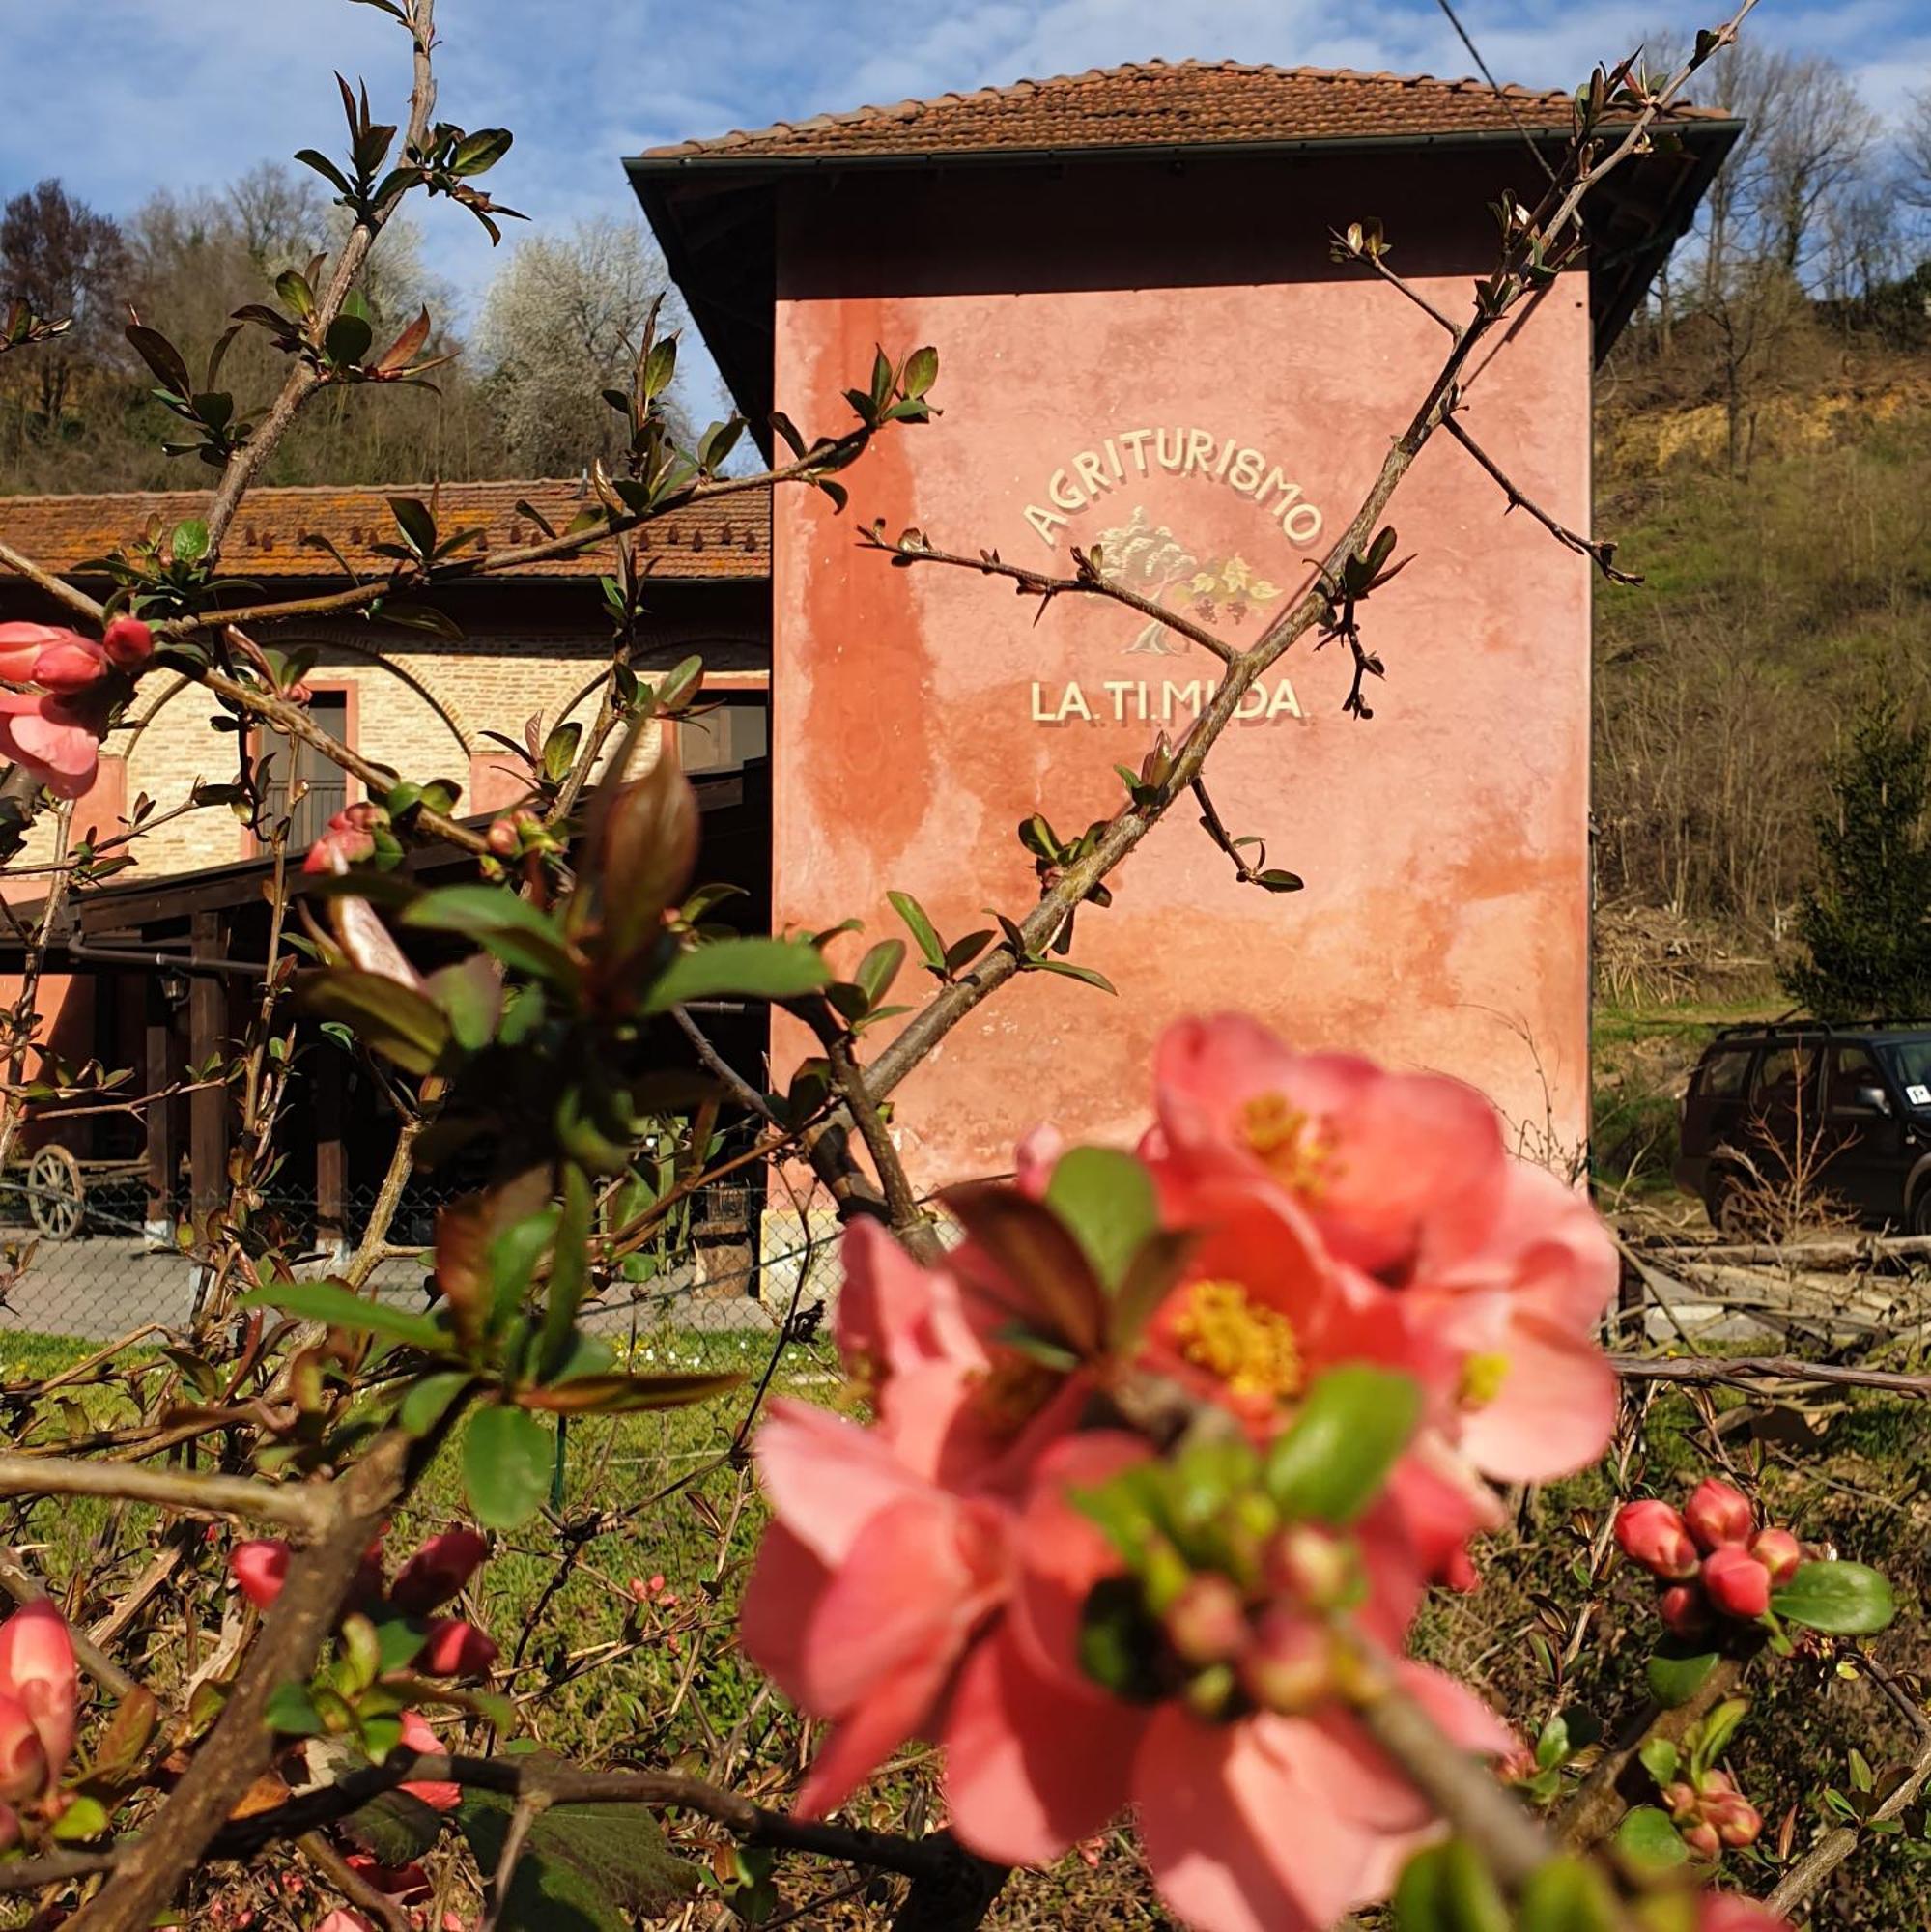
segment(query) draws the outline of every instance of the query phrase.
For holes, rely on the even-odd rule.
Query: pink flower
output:
[[[1734,1893],[1705,1892],[1699,1901],[1697,1932],[1793,1932],[1787,1921],[1772,1913],[1754,1900]]]
[[[1732,1617],[1748,1620],[1759,1619],[1769,1610],[1772,1583],[1770,1571],[1747,1550],[1735,1545],[1726,1545],[1713,1551],[1703,1564],[1701,1578],[1704,1592],[1716,1608]]]
[[[344,1908],[336,1908],[327,1914],[315,1927],[315,1932],[376,1932],[371,1922],[361,1915]]]
[[[237,1585],[257,1608],[265,1610],[273,1605],[284,1587],[292,1552],[287,1543],[274,1539],[258,1539],[237,1544],[230,1553],[229,1566]]]
[[[386,821],[386,814],[375,804],[365,801],[349,806],[329,818],[324,834],[311,845],[302,865],[303,872],[346,873],[352,866],[372,856],[376,848],[375,830]]]
[[[1034,1199],[1043,1198],[1053,1169],[1065,1147],[1064,1133],[1053,1123],[1043,1122],[1031,1129],[1016,1145],[1014,1156],[1016,1183],[1022,1192]]]
[[[386,1866],[368,1853],[351,1852],[345,1855],[345,1862],[379,1891],[392,1897],[405,1897],[429,1890],[429,1881],[423,1866],[414,1861],[400,1866]]]
[[[409,1616],[426,1613],[458,1596],[487,1554],[488,1547],[484,1538],[472,1528],[457,1528],[429,1538],[401,1568],[389,1592],[392,1605]]]
[[[21,694],[0,691],[0,759],[20,765],[59,799],[78,799],[93,783],[99,752],[99,733],[90,712],[77,706],[73,698],[56,694]]]
[[[1705,1478],[1692,1492],[1683,1513],[1691,1535],[1705,1551],[1749,1543],[1753,1526],[1753,1511],[1749,1500],[1734,1488],[1714,1478]]]
[[[764,1537],[744,1602],[739,1634],[746,1652],[798,1705],[836,1727],[798,1798],[804,1815],[819,1815],[840,1803],[908,1737],[930,1734],[961,1655],[1005,1597],[1007,1578],[1002,1534],[1008,1512],[994,1502],[968,1499],[929,1483],[896,1456],[883,1430],[866,1430],[809,1405],[776,1402],[755,1445],[759,1469],[777,1520]]]
[[[1469,1087],[1438,1075],[1391,1073],[1352,1055],[1292,1053],[1259,1024],[1236,1015],[1177,1024],[1163,1037],[1156,1065],[1159,1164],[1191,1175],[1209,1173],[1274,1194],[1307,1221],[1335,1261],[1401,1297],[1408,1329],[1424,1347],[1438,1423],[1482,1472],[1508,1481],[1542,1480],[1579,1468],[1600,1453],[1614,1425],[1617,1379],[1593,1336],[1617,1285],[1617,1255],[1586,1200],[1549,1174],[1508,1157],[1493,1108]]]
[[[1780,1585],[1790,1580],[1804,1559],[1803,1547],[1795,1535],[1787,1529],[1772,1526],[1760,1531],[1749,1545],[1750,1553],[1767,1568],[1774,1585]]]
[[[0,679],[16,685],[35,682],[39,660],[43,651],[60,648],[71,641],[80,641],[71,631],[64,628],[30,622],[0,623]]]
[[[426,1641],[417,1661],[418,1668],[432,1677],[469,1677],[485,1675],[498,1656],[498,1647],[488,1635],[470,1624],[457,1619],[438,1619],[431,1623]]]
[[[1619,1510],[1614,1526],[1615,1538],[1624,1554],[1658,1577],[1680,1581],[1696,1576],[1700,1557],[1680,1514],[1671,1505],[1657,1498],[1627,1503]]]
[[[72,1644],[66,1623],[51,1603],[43,1598],[14,1611],[0,1628],[0,1800],[16,1801],[43,1796],[57,1783],[71,1754],[76,1726],[77,1676]],[[27,1782],[38,1771],[38,1783]]]
[[[99,642],[68,633],[58,640],[42,648],[33,666],[33,680],[47,691],[64,694],[81,691],[109,674],[111,668]]]
[[[440,1812],[454,1809],[461,1802],[462,1788],[452,1781],[432,1781],[404,1782],[400,1787]],[[443,1748],[442,1743],[420,1715],[412,1711],[405,1711],[401,1717],[401,1743],[418,1753],[440,1753]]]
[[[1696,1637],[1708,1632],[1713,1621],[1710,1605],[1701,1588],[1691,1582],[1674,1586],[1662,1592],[1658,1601],[1659,1614],[1666,1630],[1676,1636],[1687,1638]]]
[[[953,1828],[973,1850],[1003,1862],[1043,1862],[1096,1833],[1130,1803],[1157,1887],[1178,1915],[1207,1932],[1312,1932],[1388,1889],[1401,1861],[1434,1824],[1428,1807],[1328,1692],[1325,1629],[1281,1604],[1258,1619],[1244,1674],[1274,1707],[1206,1718],[1171,1690],[1132,1703],[1092,1682],[1078,1663],[1080,1631],[1094,1589],[1124,1571],[1105,1536],[1066,1499],[1148,1457],[1138,1438],[1102,1432],[1064,1441],[1042,1461],[1016,1537],[1012,1609],[966,1660],[942,1728]],[[1401,1665],[1404,1684],[1464,1747],[1498,1754],[1510,1747],[1507,1729],[1458,1685],[1419,1666]]]

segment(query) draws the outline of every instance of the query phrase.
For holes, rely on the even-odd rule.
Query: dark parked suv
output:
[[[1676,1179],[1703,1199],[1712,1223],[1728,1234],[1745,1236],[1769,1219],[1764,1208],[1801,1173],[1809,1191],[1839,1202],[1866,1222],[1931,1236],[1931,1025],[1830,1027],[1812,1021],[1728,1028],[1706,1049],[1684,1097]]]

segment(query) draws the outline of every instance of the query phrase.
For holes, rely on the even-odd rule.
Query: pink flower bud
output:
[[[1692,1786],[1684,1780],[1677,1780],[1668,1784],[1662,1791],[1663,1802],[1672,1818],[1683,1819],[1696,1814],[1700,1807],[1698,1794]]]
[[[136,669],[151,658],[154,648],[152,632],[146,624],[131,616],[122,615],[113,619],[103,633],[102,647],[106,656],[113,665],[124,670]]]
[[[1753,1525],[1753,1513],[1749,1499],[1728,1484],[1708,1477],[1693,1492],[1684,1509],[1684,1520],[1698,1545],[1706,1551],[1748,1543]]]
[[[1749,1546],[1750,1553],[1769,1571],[1774,1586],[1788,1582],[1804,1559],[1803,1545],[1788,1529],[1773,1526],[1760,1531]]]
[[[487,1554],[486,1540],[471,1528],[458,1528],[432,1537],[401,1567],[390,1592],[391,1603],[407,1615],[424,1614],[458,1596]]]
[[[459,1619],[440,1619],[432,1623],[425,1645],[417,1660],[418,1667],[427,1675],[438,1677],[482,1676],[490,1669],[499,1652],[496,1643],[480,1630]]]
[[[1333,1647],[1326,1633],[1307,1618],[1275,1608],[1264,1613],[1256,1630],[1255,1639],[1238,1662],[1240,1683],[1257,1704],[1283,1715],[1299,1715],[1320,1706],[1333,1694],[1335,1680]]]
[[[23,1700],[0,1690],[0,1804],[32,1801],[42,1796],[49,1781],[49,1770],[37,1728]]]
[[[229,1567],[237,1584],[253,1605],[264,1611],[272,1605],[284,1586],[291,1557],[290,1546],[280,1540],[263,1539],[244,1542],[236,1546],[230,1553]]]
[[[1711,1861],[1720,1858],[1721,1840],[1717,1829],[1705,1819],[1679,1828],[1682,1840],[1694,1856]]]
[[[494,819],[486,832],[486,841],[492,853],[500,858],[510,858],[517,855],[521,846],[520,835],[513,821],[507,815]]]
[[[1744,1798],[1732,1792],[1706,1798],[1703,1809],[1706,1821],[1715,1827],[1722,1845],[1732,1849],[1742,1849],[1754,1843],[1761,1833],[1764,1822],[1761,1813]]]
[[[1769,1570],[1746,1549],[1733,1545],[1717,1548],[1704,1563],[1701,1581],[1711,1603],[1725,1615],[1752,1621],[1763,1616],[1769,1608],[1772,1581]]]
[[[1680,1581],[1695,1576],[1699,1561],[1698,1552],[1677,1509],[1658,1498],[1626,1503],[1615,1518],[1614,1534],[1619,1547],[1630,1559],[1660,1578]]]
[[[50,1601],[42,1599],[18,1608],[0,1628],[0,1691],[22,1706],[36,1734],[44,1765],[44,1782],[49,1785],[58,1779],[71,1755],[75,1733],[78,1680],[72,1641],[65,1620]],[[0,1790],[0,1797],[17,1795]]]
[[[1710,1607],[1701,1589],[1693,1583],[1674,1585],[1662,1592],[1658,1602],[1659,1614],[1666,1630],[1678,1637],[1692,1638],[1708,1631],[1712,1622]]]
[[[1302,1607],[1317,1610],[1335,1607],[1344,1603],[1359,1581],[1360,1570],[1353,1546],[1328,1530],[1310,1524],[1294,1524],[1284,1529],[1269,1543],[1264,1559],[1265,1583]]]
[[[1204,1572],[1191,1577],[1163,1614],[1164,1630],[1175,1651],[1187,1662],[1201,1666],[1234,1661],[1247,1648],[1253,1637],[1241,1593],[1228,1577]]]

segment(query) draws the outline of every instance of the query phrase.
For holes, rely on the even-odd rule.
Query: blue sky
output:
[[[633,208],[618,159],[655,144],[833,109],[1151,57],[1223,58],[1464,74],[1471,65],[1433,0],[967,0],[925,9],[894,0],[441,0],[441,112],[467,126],[510,125],[518,146],[488,185],[544,225]],[[210,186],[305,144],[339,149],[343,130],[330,68],[366,77],[382,113],[397,119],[407,84],[408,39],[392,19],[349,0],[0,0],[0,195],[55,172],[97,207],[125,212],[159,185]],[[1718,0],[1466,0],[1462,15],[1501,78],[1567,85],[1660,25],[1685,31],[1721,16]],[[1775,44],[1832,53],[1855,72],[1874,107],[1893,115],[1931,78],[1931,0],[1848,0],[1829,6],[1763,0],[1750,30]],[[469,301],[494,266],[485,237],[468,216],[440,202],[422,210],[429,261]]]

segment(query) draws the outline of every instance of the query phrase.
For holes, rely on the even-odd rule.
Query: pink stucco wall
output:
[[[904,571],[853,547],[855,525],[917,526],[943,547],[1050,566],[1101,538],[1220,575],[1213,622],[1230,639],[1253,638],[1349,518],[1440,357],[1441,331],[1393,289],[1327,262],[1327,224],[1393,210],[1394,259],[1441,308],[1462,311],[1492,230],[1482,205],[1495,185],[1476,164],[1436,157],[1178,172],[1150,164],[1001,185],[988,176],[802,191],[781,223],[775,388],[780,405],[812,431],[837,422],[841,389],[864,381],[875,345],[940,348],[939,423],[890,437],[852,471],[846,516],[808,492],[780,492],[775,527],[775,892],[778,922],[815,927],[858,912],[870,939],[896,930],[886,891],[917,894],[949,937],[1031,905],[1038,888],[1014,828],[1034,810],[1069,834],[1121,801],[1115,770],[1192,716],[1178,693],[1216,668],[1205,652],[1149,653],[1135,613],[1095,600],[1060,600],[1043,615],[1001,583],[931,565]],[[1114,980],[1119,1000],[1044,976],[1021,980],[982,1006],[898,1095],[895,1123],[919,1181],[1001,1167],[1015,1135],[1048,1115],[1079,1134],[1123,1135],[1143,1122],[1151,1041],[1175,1014],[1236,1006],[1261,1014],[1297,1042],[1346,1044],[1470,1078],[1531,1138],[1572,1151],[1583,1141],[1587,1072],[1588,576],[1442,439],[1423,454],[1389,513],[1415,563],[1367,608],[1368,639],[1389,667],[1365,724],[1341,713],[1350,669],[1340,650],[1298,645],[1265,682],[1272,715],[1234,725],[1207,768],[1222,817],[1309,882],[1288,897],[1241,887],[1181,805],[1116,875],[1114,908],[1082,912],[1073,956]],[[1585,277],[1569,274],[1474,377],[1465,421],[1535,499],[1578,527],[1588,523],[1590,335]],[[1288,527],[1228,478],[1255,473],[1242,449],[1299,486],[1304,511]],[[1231,558],[1278,592],[1236,619],[1225,588]],[[1044,541],[1028,506],[1065,515]],[[1183,443],[1126,433],[1198,431]]]

